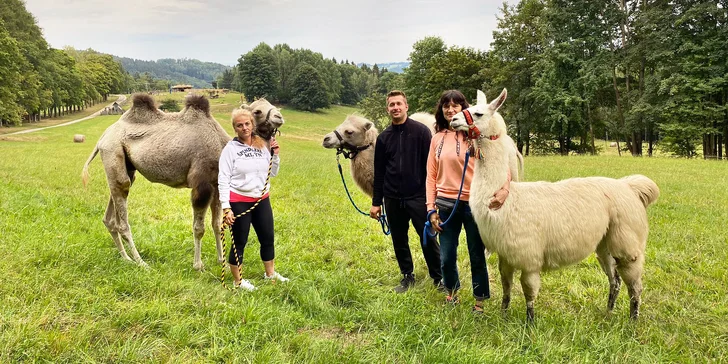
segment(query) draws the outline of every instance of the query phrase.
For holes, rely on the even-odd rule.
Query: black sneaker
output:
[[[405,274],[401,280],[399,285],[393,288],[396,293],[403,293],[407,291],[410,287],[414,285],[415,281],[415,277],[414,274]]]

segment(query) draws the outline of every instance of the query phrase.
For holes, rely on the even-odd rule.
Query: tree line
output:
[[[210,62],[204,62],[194,59],[161,59],[154,61],[140,60],[123,57],[115,57],[113,58],[121,63],[125,71],[133,75],[142,75],[146,74],[156,80],[174,80],[178,83],[190,84],[196,88],[210,88],[212,82],[230,67],[221,64]],[[165,88],[153,88],[158,90],[162,90]]]
[[[509,98],[503,109],[522,154],[596,154],[599,150],[595,139],[617,140],[618,149],[639,157],[644,153],[651,156],[657,147],[670,154],[684,157],[728,158],[728,46],[728,1],[672,0],[618,0],[606,1],[560,0],[521,0],[518,4],[501,7],[491,50],[485,51],[455,46],[448,47],[439,37],[427,37],[415,43],[409,57],[410,66],[401,74],[355,66],[347,61],[338,63],[306,49],[292,49],[286,44],[271,47],[263,43],[240,57],[237,66],[224,74],[218,82],[242,92],[249,98],[264,97],[311,111],[332,104],[358,104],[363,113],[382,127],[387,123],[383,94],[394,88],[404,89],[408,96],[411,111],[432,111],[441,91],[460,88],[468,97],[474,97],[476,88],[495,96],[504,87],[509,90]]]
[[[502,110],[522,154],[597,154],[600,149],[595,139],[617,140],[618,150],[637,156],[652,155],[656,148],[676,156],[728,159],[728,5],[728,0],[614,0],[603,2],[576,0],[521,0],[518,4],[502,6],[490,51],[446,45],[440,37],[427,37],[413,44],[408,67],[400,74],[375,66],[357,65],[352,61],[328,59],[310,49],[293,49],[287,43],[270,46],[263,42],[240,57],[235,67],[221,71],[211,85],[241,91],[248,100],[266,96],[270,101],[312,111],[334,104],[356,105],[382,129],[387,123],[384,95],[391,89],[402,89],[407,93],[411,111],[432,111],[442,90],[459,89],[471,98],[479,88],[493,97],[504,87],[509,90],[509,98]],[[0,110],[2,124],[12,124],[83,107],[106,98],[109,93],[168,89],[170,82],[148,73],[129,74],[113,57],[90,50],[50,49],[31,15],[20,0],[0,0]],[[200,77],[212,77],[208,66],[200,68]]]
[[[728,1],[670,0],[623,0],[601,1],[551,0],[521,0],[517,5],[504,5],[484,69],[488,89],[508,88],[510,97],[504,109],[519,146],[523,152],[596,153],[595,138],[608,135],[619,143],[619,147],[635,156],[652,155],[656,147],[678,156],[692,157],[701,154],[706,158],[728,158],[728,54]]]
[[[371,67],[364,64],[359,67],[353,61],[324,58],[321,54],[307,49],[294,49],[286,44],[278,44],[272,47],[265,43],[261,43],[240,57],[235,68],[224,72],[216,81],[217,87],[233,89],[243,93],[249,101],[263,96],[273,102],[287,104],[300,109],[313,111],[334,104],[355,105],[367,95],[384,92],[387,88],[392,87],[397,74],[379,68],[376,64]]]
[[[0,0],[0,125],[19,125],[26,121],[37,121],[45,117],[53,117],[83,109],[98,102],[105,101],[110,93],[129,93],[147,89],[150,83],[155,87],[165,85],[162,89],[169,89],[169,82],[156,80],[148,74],[131,75],[110,55],[97,52],[93,50],[78,50],[68,47],[62,50],[49,47],[33,15],[26,10],[25,5],[21,0]]]

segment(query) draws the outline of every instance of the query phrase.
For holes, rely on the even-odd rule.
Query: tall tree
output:
[[[22,55],[16,41],[5,28],[1,19],[0,22],[0,86],[0,121],[0,125],[16,125],[21,123],[21,118],[24,111],[17,102],[21,92],[20,83],[22,76],[20,72],[22,63],[27,62]]]
[[[292,78],[292,83],[293,97],[290,104],[299,109],[312,111],[329,106],[329,99],[327,94],[326,85],[319,73],[313,66],[303,61],[296,69]]]
[[[275,58],[271,48],[266,43],[261,43],[253,49],[238,59],[238,71],[240,75],[241,87],[246,99],[250,102],[257,98],[263,97],[274,98],[275,96],[277,75]]]
[[[543,46],[545,42],[544,13],[546,4],[544,0],[521,0],[518,4],[511,6],[505,3],[501,10],[503,14],[498,20],[498,28],[493,34],[494,40],[492,44],[492,49],[488,56],[488,65],[483,71],[488,84],[483,86],[485,90],[507,88],[509,92],[509,100],[502,109],[505,119],[515,127],[515,139],[518,148],[524,156],[530,154],[530,136],[540,128],[544,118],[544,110],[537,101],[533,92],[537,71],[535,67],[536,61],[543,55]]]
[[[432,67],[432,63],[435,58],[441,56],[446,52],[447,48],[443,40],[439,37],[427,37],[413,44],[413,49],[409,57],[410,63],[405,73],[405,87],[408,99],[408,103],[411,110],[428,110],[433,107],[431,94],[435,91],[430,90],[428,86],[428,74]]]

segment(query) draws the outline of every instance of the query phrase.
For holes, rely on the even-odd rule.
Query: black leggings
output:
[[[264,198],[253,210],[242,216],[236,218],[233,225],[232,232],[238,257],[237,262],[232,247],[227,261],[231,264],[242,264],[244,249],[247,243],[250,230],[251,222],[261,246],[260,251],[260,256],[263,261],[268,261],[273,260],[275,256],[274,247],[274,226],[272,210],[269,198]],[[255,202],[231,202],[231,208],[235,216],[245,211],[255,204]]]

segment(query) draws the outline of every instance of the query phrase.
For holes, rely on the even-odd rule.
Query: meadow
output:
[[[68,126],[23,135],[0,137],[0,308],[0,362],[395,362],[399,363],[566,362],[724,362],[728,354],[728,236],[724,225],[728,219],[728,163],[713,161],[605,156],[589,157],[526,157],[526,179],[554,181],[571,177],[597,175],[618,177],[639,172],[653,179],[661,189],[660,200],[648,209],[651,228],[647,249],[640,321],[629,321],[629,302],[624,287],[611,316],[606,310],[608,283],[593,255],[575,266],[542,275],[542,287],[536,303],[536,322],[526,324],[524,299],[517,283],[509,312],[500,311],[501,288],[495,255],[490,257],[491,297],[482,316],[473,315],[468,259],[465,244],[461,244],[459,262],[463,287],[461,305],[449,306],[431,284],[414,231],[410,235],[418,284],[401,296],[391,291],[400,278],[389,237],[383,235],[377,222],[357,213],[347,199],[337,170],[335,152],[321,147],[321,139],[355,109],[336,106],[315,114],[284,109],[285,124],[281,130],[281,171],[272,181],[272,201],[275,218],[277,269],[292,280],[284,284],[266,284],[254,234],[246,250],[243,274],[259,287],[257,291],[232,293],[221,286],[212,233],[208,227],[203,243],[204,273],[192,269],[193,245],[189,191],[153,184],[138,175],[129,197],[130,221],[138,250],[150,267],[148,271],[121,259],[101,219],[109,196],[100,158],[91,163],[89,187],[83,188],[79,172],[101,134],[119,116],[104,116]],[[228,113],[240,101],[237,93],[211,100],[213,114],[232,136]],[[343,168],[353,199],[365,210],[371,202],[355,188],[346,162]],[[86,134],[86,143],[72,143],[73,134]]]

